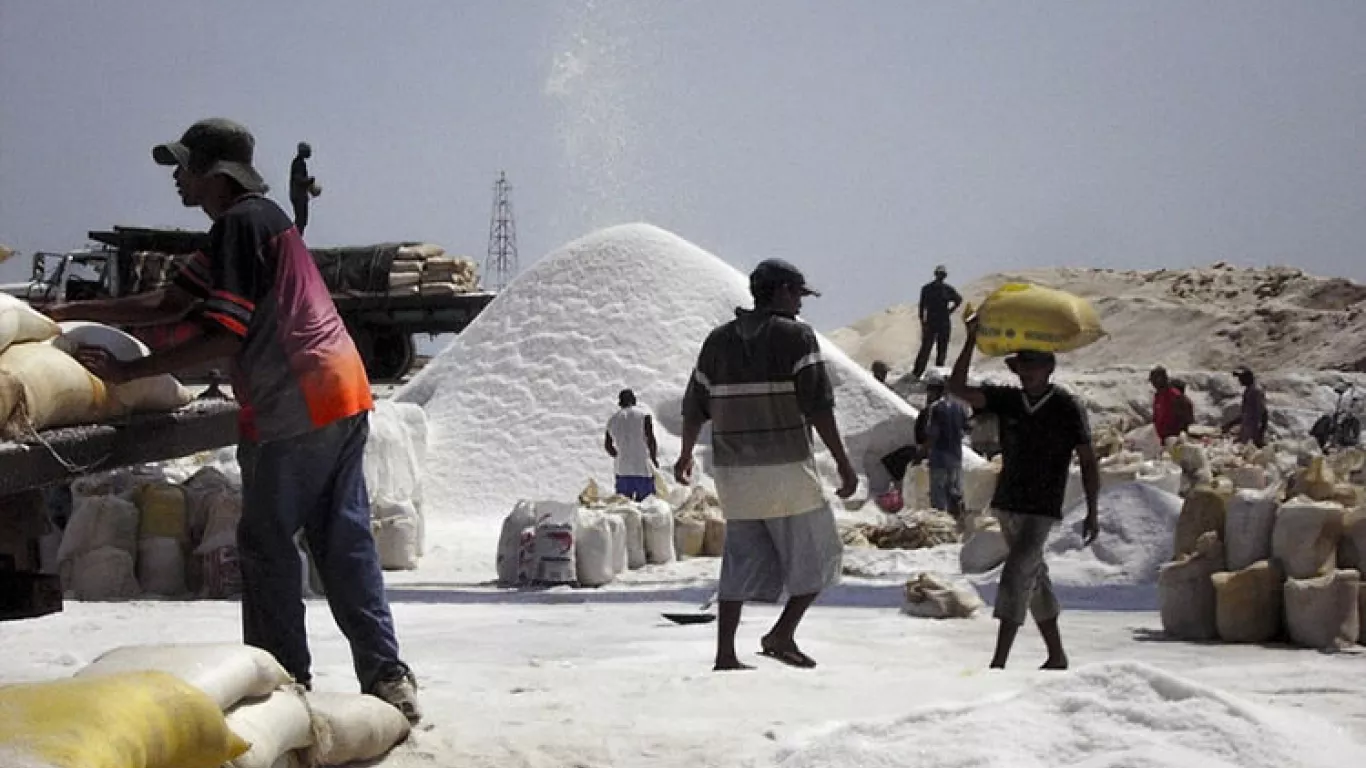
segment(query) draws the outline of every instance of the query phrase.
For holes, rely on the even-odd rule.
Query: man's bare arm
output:
[[[644,431],[651,461],[656,468],[659,464],[658,457],[658,448],[653,425],[653,420],[651,416],[646,416],[644,422]]]
[[[128,297],[74,302],[54,305],[46,309],[46,314],[54,320],[60,322],[76,320],[102,323],[107,325],[124,326],[152,325],[176,322],[184,318],[196,301],[192,296],[181,289],[173,286]]]
[[[977,322],[975,316],[966,322],[966,336],[964,345],[954,365],[947,387],[949,394],[964,402],[975,409],[982,409],[986,404],[986,396],[980,388],[970,387],[967,383],[977,336]]]
[[[615,457],[617,456],[617,452],[609,430],[604,433],[604,449],[610,456]]]

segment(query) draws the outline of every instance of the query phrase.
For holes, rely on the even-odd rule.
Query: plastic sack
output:
[[[371,504],[421,501],[420,465],[406,419],[395,403],[380,399],[371,415],[369,421],[370,432],[365,447],[363,467]]]
[[[1323,456],[1317,455],[1310,460],[1309,466],[1297,472],[1293,477],[1290,490],[1292,494],[1305,496],[1316,501],[1329,501],[1334,499],[1337,483],[1337,479],[1330,464],[1326,462]]]
[[[77,678],[102,677],[130,672],[155,671],[171,674],[207,694],[216,704],[219,711],[226,711],[244,699],[267,696],[276,689],[291,682],[291,678],[269,652],[250,646],[231,643],[191,643],[152,645],[124,646],[110,650],[76,673]]]
[[[647,561],[650,564],[666,564],[676,561],[676,554],[674,538],[674,516],[667,503],[656,497],[652,497],[641,504],[642,528]]]
[[[519,574],[520,553],[522,546],[522,532],[534,526],[536,521],[536,508],[534,502],[523,500],[518,502],[503,521],[496,557],[496,566],[498,582],[500,586],[516,586],[523,582]]]
[[[977,467],[965,468],[963,474],[963,503],[966,510],[972,512],[981,512],[988,508],[994,495],[1002,465],[997,462],[991,462]]]
[[[135,569],[138,585],[143,593],[167,597],[181,596],[187,592],[185,551],[180,541],[167,537],[151,537],[138,540],[138,555]]]
[[[26,342],[40,342],[56,337],[61,330],[58,324],[19,299],[6,293],[0,293],[0,354],[14,344]]]
[[[1245,489],[1236,492],[1227,505],[1224,530],[1227,566],[1231,571],[1239,571],[1272,556],[1272,538],[1277,519],[1278,507],[1275,491]]]
[[[1028,283],[1007,283],[986,298],[976,312],[978,319],[977,347],[984,355],[1001,356],[1020,350],[1063,352],[1075,350],[1093,343],[1106,335],[1094,307],[1086,300],[1063,291]]]
[[[1211,576],[1216,598],[1216,623],[1219,638],[1225,642],[1252,643],[1268,642],[1279,636],[1283,611],[1283,572],[1277,564],[1262,560],[1236,572],[1215,573]]]
[[[577,583],[576,561],[575,520],[576,506],[555,502],[538,502],[536,506],[538,519],[535,524],[536,582],[548,585],[567,585]]]
[[[73,504],[72,516],[67,525],[58,552],[58,563],[65,563],[82,554],[103,548],[115,548],[135,556],[140,512],[134,504],[116,496],[95,496],[76,499]]]
[[[0,687],[0,761],[7,766],[54,768],[215,768],[243,754],[249,746],[229,730],[219,707],[211,698],[171,674],[154,671],[114,675],[97,679],[71,679]]]
[[[1213,531],[1202,534],[1198,539],[1195,551],[1159,568],[1158,589],[1160,618],[1165,632],[1175,638],[1189,640],[1207,640],[1218,638],[1217,611],[1217,598],[1212,575],[1225,570],[1223,546]]]
[[[1305,579],[1329,572],[1336,568],[1336,555],[1344,524],[1344,510],[1340,505],[1330,502],[1316,502],[1301,496],[1285,503],[1278,512],[1272,540],[1272,553],[1284,566],[1287,578]]]
[[[1228,497],[1214,490],[1206,488],[1196,488],[1187,495],[1183,504],[1174,533],[1173,556],[1178,557],[1195,551],[1196,543],[1204,533],[1212,531],[1218,536],[1222,536],[1226,525]]]
[[[140,513],[138,532],[139,538],[156,538],[165,537],[188,542],[188,530],[186,517],[187,505],[185,490],[170,483],[148,483],[138,488],[134,495],[134,501]]]
[[[1360,576],[1355,570],[1336,570],[1324,575],[1306,579],[1287,579],[1284,586],[1284,599],[1287,631],[1292,642],[1307,648],[1322,649],[1340,649],[1356,643],[1360,634],[1359,596]]]
[[[168,412],[182,407],[193,401],[193,395],[173,376],[165,374],[134,380],[111,386],[109,390],[115,412]],[[148,347],[132,335],[113,327],[91,322],[66,322],[61,324],[61,335],[52,341],[53,346],[69,354],[74,354],[80,346],[91,346],[105,349],[118,360],[127,362],[150,356]]]
[[[0,436],[17,437],[32,431],[57,427],[100,422],[112,412],[110,396],[105,384],[72,357],[48,344],[26,343],[11,346],[0,355]]]
[[[702,555],[709,557],[720,557],[724,555],[727,524],[725,519],[718,516],[706,518],[706,525]]]
[[[134,556],[122,549],[113,547],[102,547],[79,555],[62,567],[63,579],[77,601],[117,601],[134,599],[140,596],[141,588],[136,577]]]
[[[374,520],[372,526],[382,568],[388,570],[411,570],[417,568],[420,548],[419,532],[420,528],[419,513],[411,502],[394,503],[386,502],[375,505],[373,509]]]
[[[217,548],[197,556],[200,581],[199,598],[204,599],[227,599],[236,597],[242,594],[244,588],[242,578],[239,552],[235,544]]]
[[[629,555],[627,547],[626,525],[623,518],[617,515],[603,514],[609,527],[612,538],[612,568],[615,576],[624,573],[629,569]]]
[[[1337,556],[1337,564],[1339,568],[1351,568],[1361,571],[1366,564],[1366,510],[1358,509],[1346,514],[1345,518],[1343,535],[1339,545]]]
[[[1009,552],[1009,548],[999,523],[995,518],[988,517],[982,519],[978,525],[968,533],[959,554],[960,570],[965,574],[979,574],[988,572],[1004,562]]]
[[[311,748],[314,743],[312,716],[300,690],[295,685],[274,691],[265,699],[240,703],[226,714],[226,723],[230,730],[250,745],[248,751],[228,763],[224,768],[272,768],[281,757],[292,751]]]
[[[676,517],[674,521],[674,546],[676,556],[680,558],[689,558],[701,556],[705,545],[706,523],[702,518],[688,516],[690,517]]]
[[[225,488],[209,491],[199,502],[206,521],[203,534],[195,550],[196,554],[205,555],[221,549],[236,546],[237,531],[242,513],[242,500],[240,494],[235,490]]]
[[[577,584],[588,587],[599,587],[610,583],[615,577],[612,530],[605,515],[593,509],[579,509],[575,517],[572,534],[573,549]]]
[[[906,582],[904,591],[905,599],[901,610],[908,615],[924,618],[969,618],[985,605],[973,587],[955,584],[945,576],[933,573],[921,573]]]
[[[619,517],[625,525],[625,539],[627,551],[628,568],[634,570],[647,565],[643,527],[640,508],[634,504],[628,503],[610,507],[605,511],[609,514]]]
[[[375,760],[383,756],[408,736],[411,726],[402,713],[395,707],[373,696],[337,693],[307,693],[306,698],[311,713],[316,740],[314,756],[319,766],[338,766]]]

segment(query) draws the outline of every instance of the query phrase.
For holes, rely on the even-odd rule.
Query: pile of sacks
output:
[[[70,322],[59,325],[12,296],[0,293],[0,438],[23,438],[43,429],[105,422],[134,413],[173,411],[191,402],[192,396],[173,376],[162,375],[111,386],[94,376],[70,354],[79,346],[100,346],[122,362],[148,356],[148,348],[130,335],[113,328],[93,323]]]
[[[382,567],[388,570],[416,570],[425,547],[425,524],[421,475],[429,447],[429,428],[425,412],[419,405],[382,400],[377,402],[370,418],[370,431],[365,450],[364,468],[372,515],[372,527]]]
[[[390,268],[387,295],[419,295],[428,296],[451,295],[473,291],[477,288],[478,278],[475,262],[465,258],[447,256],[443,248],[433,244],[414,244],[399,247]]]
[[[369,695],[305,692],[266,651],[237,644],[123,646],[102,655],[70,679],[0,687],[0,760],[1,764],[56,768],[99,765],[115,768],[303,768],[342,765],[381,758],[410,734],[410,724],[397,708]]]
[[[858,523],[841,528],[841,536],[846,546],[909,550],[934,547],[943,544],[954,543],[959,540],[958,525],[952,517],[936,510],[918,510],[899,514],[882,523]]]
[[[902,613],[919,618],[972,618],[985,604],[971,584],[956,583],[940,573],[921,572],[909,579],[905,584]]]
[[[1366,639],[1366,590],[1362,589],[1360,570],[1366,566],[1366,495],[1360,485],[1336,480],[1331,461],[1319,456],[1282,482],[1268,488],[1230,489],[1226,486],[1199,486],[1187,494],[1176,531],[1173,561],[1162,566],[1159,577],[1159,597],[1164,630],[1173,637],[1196,640],[1220,639],[1229,642],[1267,642],[1284,638],[1297,645],[1317,649],[1342,648]],[[1355,459],[1337,457],[1340,466]]]

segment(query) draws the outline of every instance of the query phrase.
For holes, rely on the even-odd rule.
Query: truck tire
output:
[[[410,371],[415,359],[415,346],[411,334],[388,330],[373,330],[361,334],[366,337],[366,343],[359,344],[369,378],[376,382],[390,382],[399,380]]]

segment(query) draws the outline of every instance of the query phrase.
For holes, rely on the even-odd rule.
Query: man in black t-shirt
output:
[[[1020,379],[1021,387],[969,387],[966,382],[978,330],[975,316],[967,320],[967,337],[950,379],[949,391],[980,412],[998,416],[1003,465],[991,505],[1010,549],[1002,569],[994,613],[1000,624],[991,668],[1004,668],[1018,630],[1031,612],[1049,650],[1044,669],[1065,669],[1069,663],[1057,628],[1060,607],[1053,591],[1043,553],[1049,534],[1060,520],[1073,453],[1080,462],[1087,506],[1082,532],[1086,546],[1098,536],[1098,466],[1084,409],[1073,396],[1050,383],[1056,360],[1051,353],[1020,351],[1007,358],[1007,365]]]
[[[922,287],[919,299],[918,313],[921,327],[921,344],[912,373],[914,378],[919,379],[927,367],[932,346],[936,348],[936,366],[944,366],[951,332],[951,316],[962,303],[962,296],[946,282],[947,270],[942,264],[934,269],[934,280]]]

